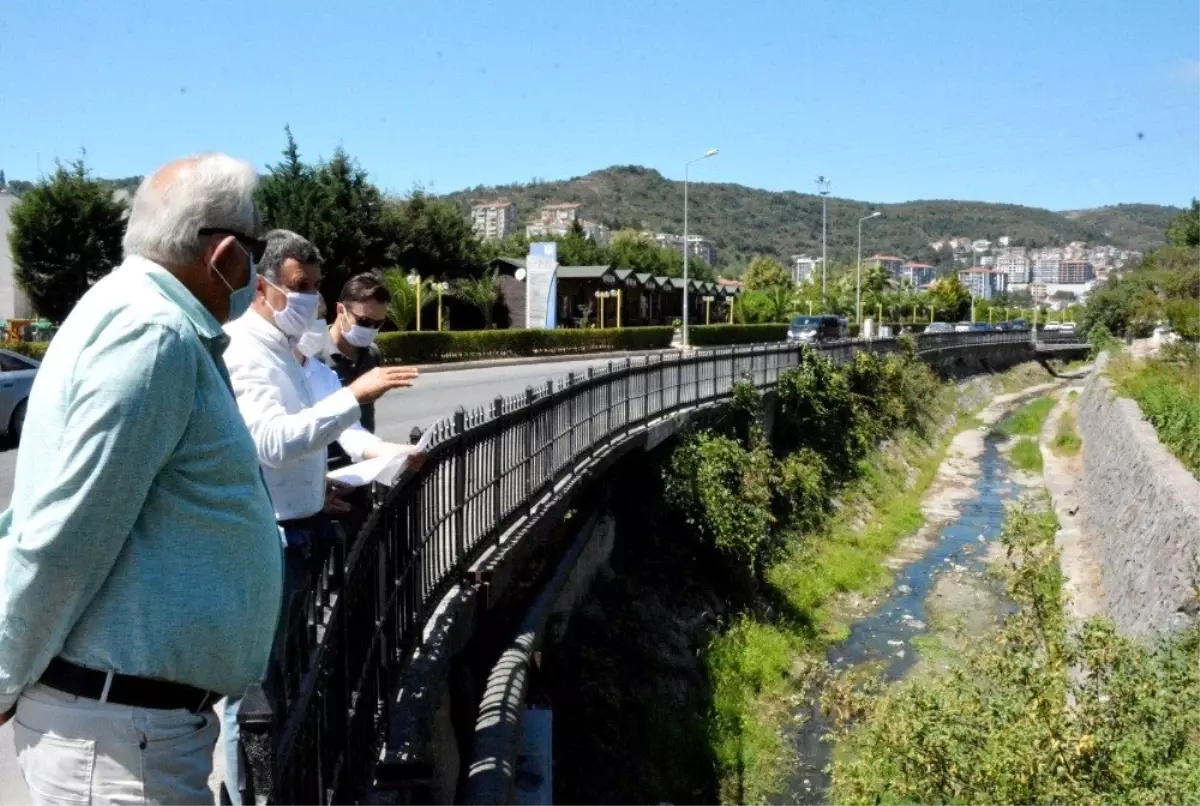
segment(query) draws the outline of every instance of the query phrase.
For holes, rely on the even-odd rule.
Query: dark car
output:
[[[1028,331],[1029,327],[1027,321],[1021,317],[1008,322],[1008,329],[1014,331]]]
[[[973,323],[969,323],[966,332],[990,332],[993,330],[992,326],[985,322],[975,322]]]
[[[802,315],[794,317],[789,326],[787,334],[787,341],[808,343],[830,341],[845,338],[848,334],[848,328],[843,319],[833,315]]]

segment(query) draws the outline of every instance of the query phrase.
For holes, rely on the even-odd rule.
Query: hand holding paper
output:
[[[357,487],[376,482],[392,486],[407,467],[414,456],[424,454],[432,440],[434,429],[429,427],[415,446],[396,446],[401,450],[394,454],[382,456],[349,465],[329,472],[326,478],[351,486]]]

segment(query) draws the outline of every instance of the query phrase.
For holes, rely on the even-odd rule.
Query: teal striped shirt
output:
[[[221,355],[228,341],[220,325],[171,273],[144,259],[131,258],[84,295],[52,342],[33,385],[16,465],[12,507],[0,517],[0,713],[7,709],[55,656],[95,669],[169,680],[235,696],[265,673],[280,605],[282,579],[281,548],[271,502],[261,477],[255,449],[237,407]]]

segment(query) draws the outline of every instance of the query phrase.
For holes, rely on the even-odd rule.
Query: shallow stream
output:
[[[999,538],[1007,505],[1020,497],[1020,489],[1009,476],[1008,463],[1000,451],[998,438],[987,436],[979,459],[979,475],[972,487],[973,494],[960,505],[958,517],[942,529],[940,538],[922,557],[895,572],[891,589],[880,599],[874,610],[852,624],[848,638],[829,647],[826,657],[836,670],[863,664],[877,664],[888,681],[899,680],[920,660],[911,639],[927,633],[930,619],[930,598],[940,577],[948,572],[978,576],[980,585],[1000,585],[985,576],[985,559],[990,545]],[[824,769],[830,762],[832,744],[821,740],[830,729],[817,704],[805,703],[794,714],[801,723],[793,734],[798,760],[777,803],[828,803],[826,793],[829,781]],[[995,601],[1009,601],[998,596]]]

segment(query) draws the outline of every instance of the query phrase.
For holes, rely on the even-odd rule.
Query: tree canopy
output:
[[[9,241],[15,264],[15,280],[28,296],[37,314],[55,322],[62,322],[90,286],[112,271],[121,262],[125,207],[105,184],[91,177],[82,157],[65,165],[59,162],[50,177],[27,190],[12,209]]]

